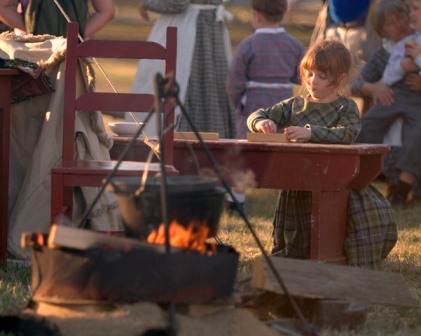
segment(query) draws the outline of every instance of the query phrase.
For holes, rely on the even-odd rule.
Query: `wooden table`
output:
[[[7,240],[8,226],[8,198],[9,176],[9,158],[10,136],[10,118],[11,84],[12,76],[18,75],[19,71],[15,69],[0,69],[0,174],[1,172],[0,200],[0,265],[6,265]]]
[[[343,247],[346,232],[349,189],[360,189],[366,186],[376,178],[383,169],[383,155],[389,151],[389,146],[364,144],[344,145],[291,143],[286,144],[249,142],[245,140],[220,140],[205,142],[226,177],[232,186],[238,185],[238,181],[247,176],[249,181],[253,187],[258,188],[302,190],[312,191],[312,212],[311,259],[324,262],[344,264],[346,260]],[[174,140],[174,165],[182,175],[196,175],[210,169],[211,165],[197,140]],[[128,155],[127,160],[144,160],[148,149],[140,139]],[[118,157],[129,138],[114,138],[114,145],[111,151],[112,158]]]

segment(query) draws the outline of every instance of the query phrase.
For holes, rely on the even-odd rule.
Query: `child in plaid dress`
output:
[[[229,68],[227,85],[230,98],[235,108],[237,132],[237,138],[246,138],[247,132],[247,117],[258,108],[271,106],[284,99],[289,98],[293,95],[293,83],[299,84],[298,66],[304,54],[304,46],[300,41],[288,34],[280,24],[287,9],[287,0],[252,0],[252,24],[256,32],[241,42],[238,47]]]
[[[307,97],[295,96],[266,109],[260,109],[251,114],[247,122],[251,132],[273,133],[282,128],[289,140],[323,143],[350,144],[354,142],[360,129],[360,117],[356,102],[342,95],[348,81],[351,67],[351,55],[347,48],[339,41],[326,40],[315,44],[304,57],[300,65],[300,75],[309,93]],[[397,230],[390,204],[372,185],[360,190],[351,190],[349,200],[347,234],[344,247],[349,265],[373,268],[378,266],[381,261],[385,259],[396,243],[397,237]],[[311,205],[312,196],[310,191],[288,190],[281,190],[274,219],[272,255],[307,259],[310,255]]]

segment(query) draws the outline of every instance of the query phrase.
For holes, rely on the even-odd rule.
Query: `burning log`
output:
[[[208,238],[210,230],[205,224],[195,221],[194,221],[186,227],[173,220],[169,226],[169,245],[172,247],[181,248],[194,251],[198,251],[202,254],[208,253],[208,255],[211,255],[213,251],[217,251],[215,245],[206,244],[206,239]],[[164,245],[166,240],[165,233],[165,226],[163,223],[159,228],[151,233],[147,238],[147,243]],[[208,248],[211,247],[211,250]]]
[[[158,253],[164,253],[165,249],[159,245],[154,245],[131,238],[107,235],[103,233],[94,231],[65,226],[61,226],[54,224],[51,227],[49,234],[41,233],[37,232],[23,233],[21,240],[21,246],[30,248],[39,247],[47,247],[52,249],[67,248],[78,250],[85,250],[93,248],[100,248],[108,250],[121,251],[129,252],[136,249],[151,250]],[[181,250],[176,248],[171,251],[176,252]]]

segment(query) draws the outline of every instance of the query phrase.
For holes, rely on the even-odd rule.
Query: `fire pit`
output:
[[[232,247],[210,243],[207,239],[216,235],[225,193],[224,189],[216,187],[216,179],[191,176],[170,176],[167,181],[168,209],[169,226],[164,225],[161,214],[160,187],[160,178],[149,178],[139,193],[140,177],[112,179],[111,188],[117,195],[120,209],[128,237],[110,237],[103,234],[81,229],[53,225],[47,238],[44,234],[27,234],[23,240],[31,249],[32,263],[32,277],[33,301],[40,302],[67,304],[80,304],[148,301],[159,303],[173,302],[177,304],[204,303],[229,297],[232,293],[235,281],[239,255]]]
[[[84,250],[66,249],[54,249],[40,246],[31,248],[32,262],[32,277],[33,301],[63,304],[77,304],[93,302],[107,304],[119,302],[126,302],[147,301],[160,303],[173,302],[178,304],[197,303],[205,303],[229,297],[233,291],[238,261],[238,254],[232,247],[219,245],[211,255],[205,255],[190,251],[179,251],[169,254],[150,250],[114,251],[98,248]]]

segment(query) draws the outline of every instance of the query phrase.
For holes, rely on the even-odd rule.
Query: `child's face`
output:
[[[404,13],[392,13],[385,16],[383,25],[382,26],[380,32],[382,36],[392,41],[397,42],[403,38],[411,33],[411,30],[409,22],[409,16]]]
[[[415,30],[417,31],[421,31],[421,0],[413,0],[410,5],[410,20],[413,25]]]
[[[305,81],[306,87],[311,97],[311,100],[316,102],[325,103],[331,102],[337,98],[337,92],[336,88],[332,86],[332,81],[326,73],[315,70],[305,70]]]

